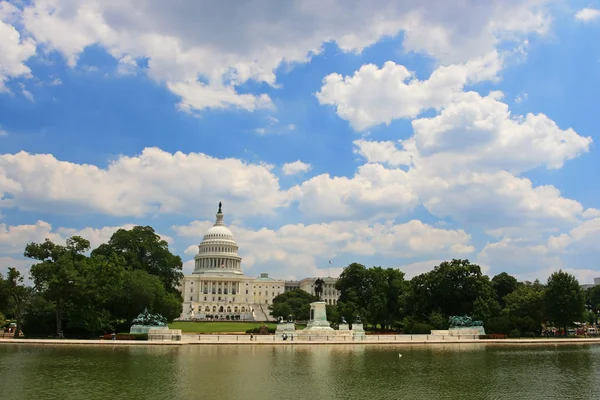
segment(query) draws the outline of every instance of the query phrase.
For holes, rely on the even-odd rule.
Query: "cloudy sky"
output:
[[[600,1],[524,0],[379,0],[201,1],[179,0],[17,0],[0,2],[0,273],[10,265],[26,270],[31,263],[21,257],[26,243],[47,238],[60,242],[70,235],[83,235],[96,247],[120,227],[151,224],[185,260],[187,273],[204,231],[213,223],[218,202],[222,200],[227,222],[238,239],[245,272],[287,278],[334,274],[350,262],[402,268],[409,277],[432,268],[443,259],[466,258],[481,265],[489,275],[505,271],[524,279],[546,278],[552,270],[567,269],[585,283],[600,275],[600,171],[598,108],[600,101]]]

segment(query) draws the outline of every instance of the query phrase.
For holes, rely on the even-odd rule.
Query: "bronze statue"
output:
[[[468,316],[450,316],[448,320],[450,328],[451,327],[478,327],[483,326],[483,322],[479,320],[472,320],[472,318]]]
[[[218,213],[222,213],[222,202],[219,202],[218,207]]]
[[[148,312],[146,307],[143,312],[138,315],[132,322],[132,325],[155,326],[167,326],[167,320],[162,315],[158,314],[152,314]]]
[[[315,281],[314,288],[315,296],[317,296],[321,301],[321,297],[323,293],[323,287],[325,283],[323,279],[319,278]]]

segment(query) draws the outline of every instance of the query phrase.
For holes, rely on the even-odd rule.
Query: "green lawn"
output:
[[[245,333],[246,330],[262,326],[265,323],[257,322],[229,322],[220,321],[216,322],[174,322],[168,325],[170,329],[181,329],[184,334],[186,332],[191,333]],[[269,323],[266,325],[270,328],[276,328],[276,323]]]

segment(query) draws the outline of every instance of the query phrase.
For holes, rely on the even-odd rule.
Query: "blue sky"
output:
[[[491,275],[506,271],[522,279],[544,279],[559,267],[572,272],[584,283],[600,275],[598,242],[600,238],[600,189],[596,183],[600,169],[596,107],[600,100],[600,3],[533,0],[467,1],[457,7],[433,1],[383,1],[375,7],[368,1],[291,2],[288,10],[266,0],[249,2],[243,7],[206,2],[106,1],[41,0],[0,2],[0,105],[0,272],[13,265],[26,270],[31,263],[20,256],[26,243],[48,237],[58,242],[75,233],[89,238],[94,246],[106,241],[116,229],[141,224],[153,226],[186,261],[186,272],[205,229],[212,224],[218,201],[223,201],[226,220],[239,241],[244,270],[251,276],[264,272],[283,278],[336,274],[350,262],[402,268],[410,278],[450,258],[466,258],[478,263]]]

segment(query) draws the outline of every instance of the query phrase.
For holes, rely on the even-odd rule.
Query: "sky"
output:
[[[0,274],[13,265],[26,274],[32,261],[22,257],[25,244],[50,239],[58,243],[73,235],[84,236],[96,248],[118,229],[150,224],[184,261],[184,272],[191,273],[196,251],[222,200],[225,219],[239,244],[244,274],[257,277],[262,272],[284,279],[336,275],[349,263],[399,268],[410,278],[452,258],[469,259],[491,276],[506,271],[521,280],[545,279],[560,268],[574,274],[583,285],[600,276],[600,168],[598,108],[600,101],[600,1],[524,0],[419,0],[289,0],[210,1],[104,0],[0,0]]]

